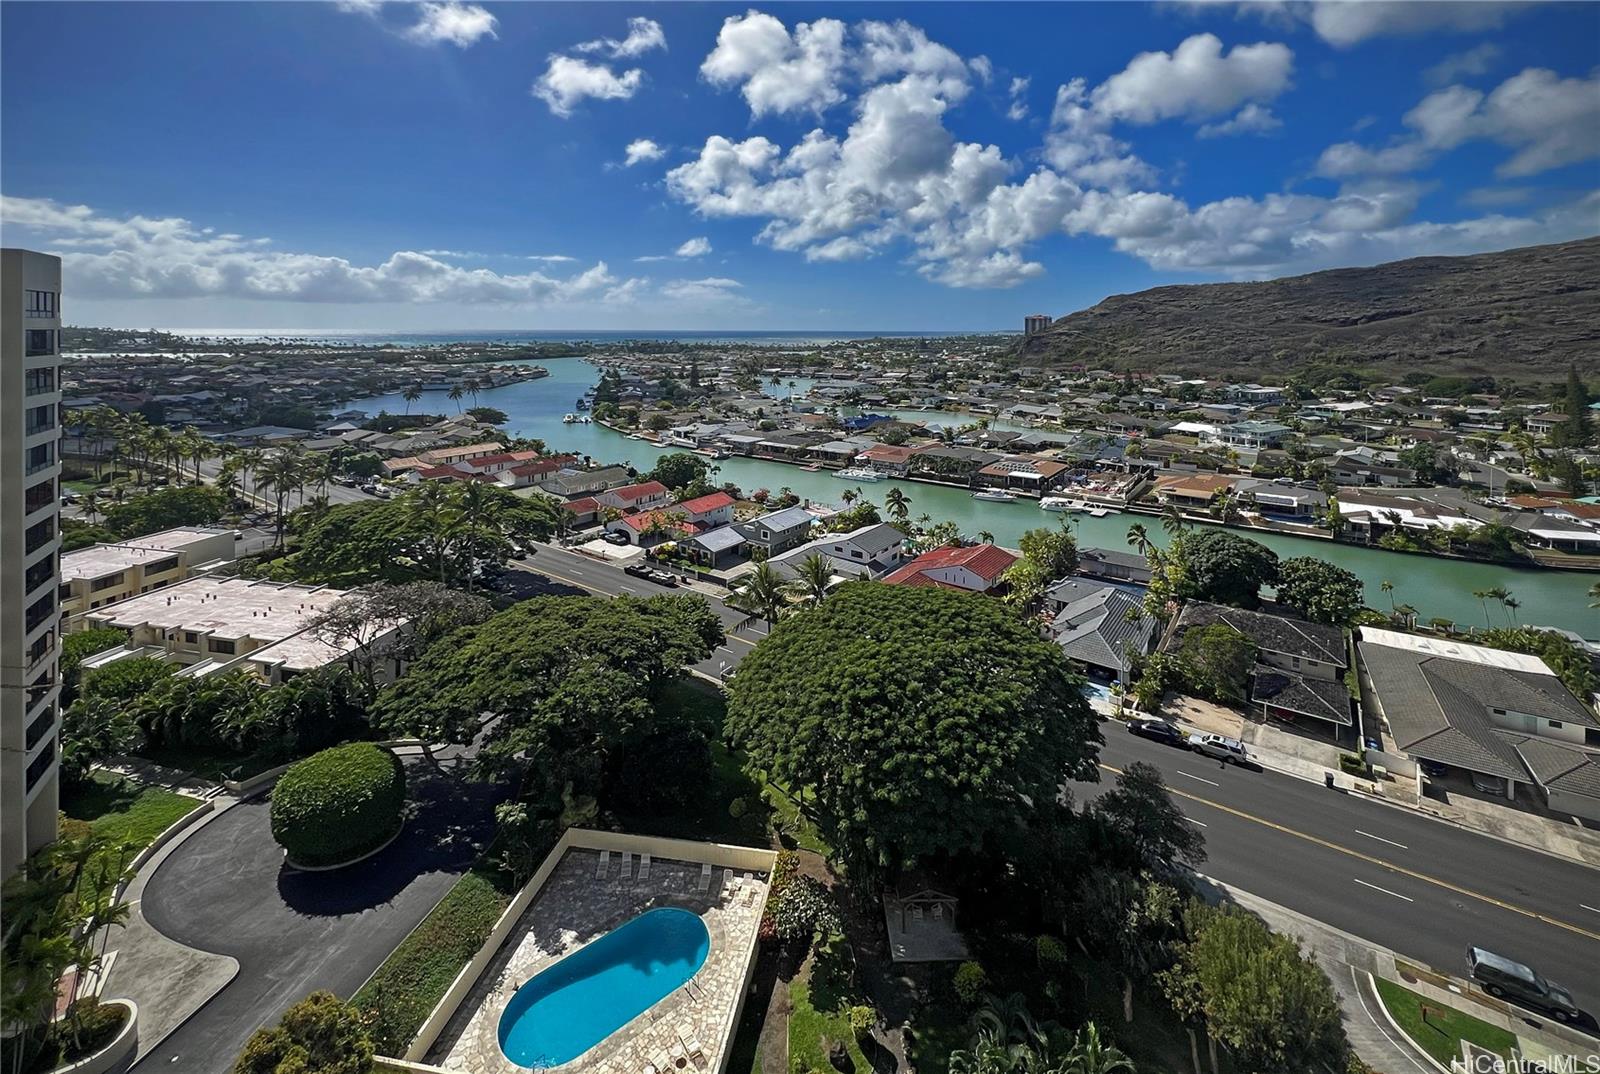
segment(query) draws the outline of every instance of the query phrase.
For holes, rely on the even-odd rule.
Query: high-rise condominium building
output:
[[[17,248],[0,250],[0,877],[7,876],[33,851],[55,839],[59,798],[59,567],[60,311],[61,261],[56,257]]]
[[[1029,336],[1048,329],[1051,323],[1051,318],[1044,314],[1032,314],[1025,317],[1025,335]]]

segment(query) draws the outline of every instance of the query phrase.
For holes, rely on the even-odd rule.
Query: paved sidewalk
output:
[[[221,792],[222,788],[216,783],[202,779],[186,771],[156,764],[143,758],[130,755],[119,755],[110,757],[94,767],[131,778],[139,782],[199,798],[210,798]]]
[[[177,943],[158,932],[143,916],[142,901],[146,884],[164,862],[183,843],[237,803],[237,799],[222,796],[209,815],[189,827],[146,862],[127,889],[126,897],[131,911],[125,928],[113,932],[109,944],[117,955],[106,981],[105,996],[132,999],[138,1006],[139,1017],[137,1061],[224,988],[238,972],[239,963],[231,957],[205,952]]]
[[[1330,744],[1325,746],[1244,718],[1235,713],[1194,699],[1168,695],[1159,713],[1185,730],[1218,733],[1240,738],[1248,747],[1250,759],[1265,768],[1322,784],[1330,774],[1336,787],[1398,807],[1402,807],[1484,834],[1600,869],[1600,832],[1553,816],[1542,816],[1513,806],[1454,794],[1449,802],[1417,797],[1414,780],[1391,777],[1376,781],[1349,775],[1336,767],[1339,750]]]
[[[1441,1068],[1428,1056],[1411,1046],[1390,1022],[1368,978],[1387,979],[1440,1004],[1452,1007],[1515,1035],[1520,1053],[1528,1059],[1575,1055],[1586,1060],[1600,1054],[1600,1040],[1490,997],[1467,981],[1398,957],[1388,950],[1232,886],[1204,878],[1201,893],[1212,902],[1225,897],[1258,916],[1275,932],[1295,937],[1329,977],[1340,1000],[1347,1035],[1358,1055],[1382,1074],[1428,1074]]]

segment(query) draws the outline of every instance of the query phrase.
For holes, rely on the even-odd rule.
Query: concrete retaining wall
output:
[[[420,1060],[428,1053],[460,1006],[568,850],[575,848],[648,853],[655,858],[703,863],[740,870],[770,872],[776,856],[772,850],[658,837],[568,828],[500,917],[485,943],[462,970],[420,1028],[403,1058],[412,1063]],[[737,1027],[755,960],[747,957],[746,976],[731,1023],[730,1035]],[[726,1061],[729,1038],[723,1040],[718,1072]],[[752,951],[757,940],[752,936]]]

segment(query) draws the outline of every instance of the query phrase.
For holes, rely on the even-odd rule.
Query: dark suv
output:
[[[1548,981],[1528,966],[1478,947],[1469,947],[1466,952],[1471,978],[1480,983],[1490,995],[1514,1000],[1543,1011],[1556,1020],[1562,1022],[1581,1020],[1583,1013],[1566,989]]]

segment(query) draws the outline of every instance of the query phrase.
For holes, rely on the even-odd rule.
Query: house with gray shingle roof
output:
[[[1088,578],[1072,577],[1057,583],[1045,592],[1046,605],[1054,611],[1048,633],[1068,657],[1082,665],[1097,679],[1126,682],[1130,665],[1135,658],[1149,653],[1157,636],[1158,622],[1144,612],[1141,599],[1128,588]]]
[[[1600,719],[1588,704],[1574,696],[1539,657],[1448,640],[1363,626],[1358,641],[1366,734],[1385,733],[1385,751],[1473,776],[1480,786],[1502,786],[1514,799],[1517,783],[1532,783],[1541,789],[1552,809],[1600,820],[1600,754],[1587,747],[1600,745]]]

